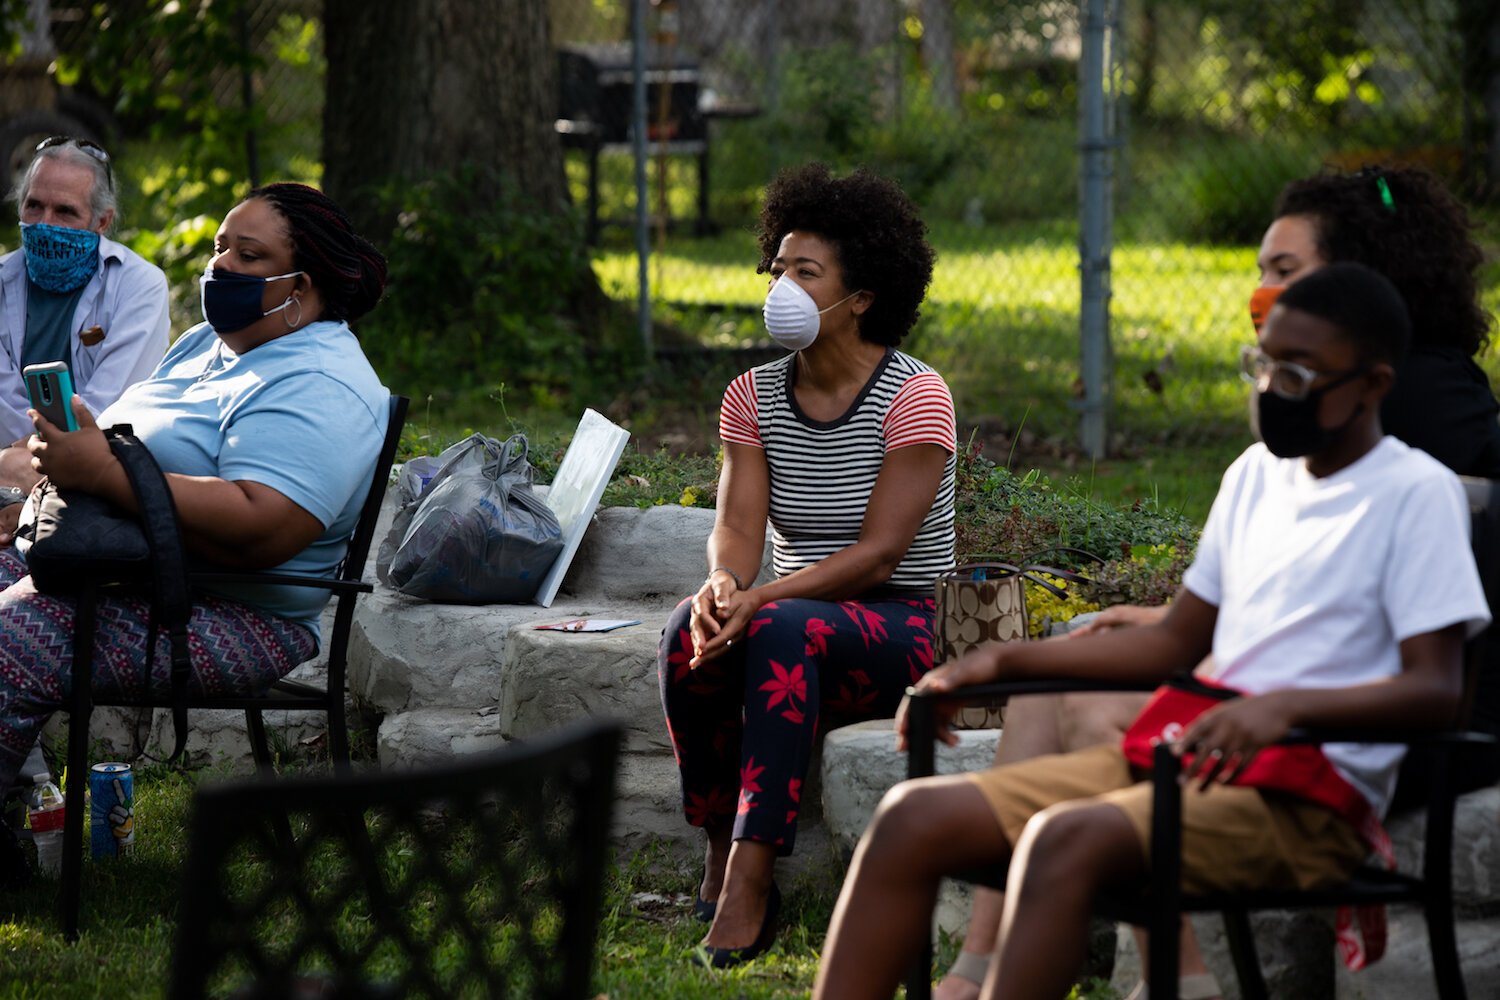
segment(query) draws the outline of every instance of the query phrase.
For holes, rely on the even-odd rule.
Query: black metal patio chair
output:
[[[1144,966],[1152,1000],[1178,1000],[1179,926],[1184,912],[1218,912],[1222,915],[1242,996],[1248,1000],[1264,1000],[1268,996],[1248,915],[1257,910],[1313,909],[1345,905],[1413,903],[1420,907],[1426,921],[1438,996],[1444,1000],[1463,1000],[1466,996],[1456,945],[1451,874],[1455,798],[1454,762],[1464,754],[1496,754],[1500,745],[1492,735],[1456,730],[1440,732],[1345,730],[1297,730],[1281,742],[1297,744],[1378,740],[1423,749],[1427,771],[1425,787],[1426,830],[1420,873],[1394,872],[1372,865],[1361,866],[1346,883],[1318,890],[1186,895],[1180,888],[1180,761],[1164,745],[1155,751],[1152,779],[1154,793],[1149,885],[1142,890],[1106,894],[1095,900],[1095,911],[1102,916],[1148,929],[1150,941]],[[1027,694],[1106,690],[1145,690],[1145,686],[1059,679],[980,685],[941,695],[913,694],[908,717],[908,778],[934,774],[935,709],[942,702],[997,699]],[[1473,551],[1490,608],[1500,610],[1500,482],[1465,478],[1464,484],[1470,507]],[[1491,667],[1497,648],[1495,625],[1465,643],[1466,704],[1471,700],[1478,671]],[[907,983],[908,1000],[926,1000],[931,994],[931,939],[927,939]],[[1003,890],[1008,872],[1001,867],[962,874],[963,879]]]
[[[172,998],[415,997],[535,998],[541,1000],[589,997],[622,727],[617,722],[589,720],[536,739],[434,768],[394,774],[251,780],[201,788],[194,798],[170,991]],[[285,851],[261,819],[289,814],[298,833],[294,850]],[[369,817],[368,837],[351,838],[351,817]]]
[[[244,710],[252,753],[260,771],[271,771],[273,762],[263,718],[265,711],[306,711],[323,713],[328,719],[328,748],[335,772],[346,775],[350,769],[350,751],[344,699],[348,646],[357,597],[374,589],[362,579],[408,407],[406,397],[391,395],[388,426],[346,555],[333,577],[319,578],[282,574],[235,572],[201,572],[189,574],[192,585],[243,582],[299,586],[331,591],[335,609],[333,627],[323,636],[327,654],[327,677],[324,686],[283,678],[264,691],[245,695],[187,695],[187,708]],[[65,938],[75,941],[78,935],[83,843],[83,815],[89,763],[89,722],[94,705],[146,708],[172,708],[171,696],[106,697],[95,694],[91,685],[95,598],[101,590],[79,596],[75,627],[66,788],[66,813],[61,881],[61,918]]]

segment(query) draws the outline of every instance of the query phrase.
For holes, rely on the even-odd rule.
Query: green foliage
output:
[[[1064,595],[1060,597],[1047,589],[1028,581],[1026,585],[1026,596],[1028,615],[1028,634],[1033,638],[1044,638],[1053,624],[1069,621],[1078,615],[1099,610],[1102,606],[1091,598],[1082,585],[1073,585],[1066,579],[1048,574],[1042,574],[1043,578],[1064,590]]]
[[[1147,606],[1157,606],[1169,602],[1176,594],[1193,555],[1193,539],[1182,538],[1170,543],[1133,546],[1129,556],[1111,560],[1089,574],[1092,582],[1083,589],[1091,600],[1102,606],[1124,603]]]
[[[316,183],[321,169],[306,137],[311,131],[267,120],[264,95],[249,109],[237,98],[240,74],[262,75],[269,64],[240,29],[248,0],[188,3],[171,0],[107,0],[89,4],[86,26],[59,55],[54,68],[60,84],[81,84],[112,101],[112,113],[132,137],[129,147],[117,143],[113,151],[122,199],[120,240],[165,270],[181,322],[197,321],[197,276],[209,257],[218,222],[250,188],[246,135],[254,131],[260,140],[262,178]],[[262,47],[278,62],[299,68],[300,85],[321,87],[322,60],[316,19],[285,13],[270,27]]]
[[[787,55],[779,114],[772,120],[773,136],[787,150],[812,147],[837,161],[863,150],[867,132],[876,124],[875,88],[868,86],[849,86],[850,80],[877,81],[883,69],[873,53],[862,53],[846,42],[821,48],[792,50]]]
[[[599,349],[599,333],[582,329],[577,318],[589,265],[577,220],[530,203],[502,178],[471,166],[460,173],[385,193],[384,198],[399,220],[386,248],[391,270],[384,301],[359,327],[365,352],[394,390],[446,400],[460,391],[503,383],[525,403],[551,407],[620,361]],[[496,191],[494,198],[478,196],[477,191]]]
[[[1021,477],[987,459],[972,446],[962,453],[957,474],[956,531],[960,562],[986,555],[998,556],[1012,562],[1058,546],[1078,548],[1107,559],[1128,559],[1139,546],[1191,544],[1196,540],[1196,529],[1182,514],[1139,500],[1125,508],[1094,501],[1087,493],[1071,487],[1060,488],[1034,470]]]
[[[57,71],[60,82],[84,80],[99,94],[113,95],[115,116],[134,130],[144,129],[157,140],[191,134],[196,139],[181,150],[182,177],[215,185],[223,194],[246,175],[244,133],[263,124],[263,112],[234,101],[220,101],[214,92],[219,81],[263,68],[264,62],[246,43],[239,26],[245,0],[222,0],[216,3],[181,3],[174,0],[105,0],[89,5],[95,29],[87,35],[85,48],[59,54]]]
[[[1175,234],[1185,239],[1218,243],[1257,244],[1267,225],[1275,199],[1288,181],[1317,172],[1320,159],[1315,145],[1288,141],[1273,143],[1230,135],[1203,136],[1183,150],[1178,169],[1181,180],[1178,196],[1184,202],[1182,212],[1164,217],[1177,220]]]

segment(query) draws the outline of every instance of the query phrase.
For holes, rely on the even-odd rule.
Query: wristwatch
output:
[[[15,504],[24,503],[28,496],[28,492],[13,486],[0,486],[0,510]]]

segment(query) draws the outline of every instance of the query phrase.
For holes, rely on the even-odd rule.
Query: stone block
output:
[[[1334,961],[1335,1000],[1404,1000],[1437,996],[1426,926],[1419,909],[1402,906],[1388,909],[1389,937],[1388,952],[1382,960],[1359,972],[1351,972]],[[1460,965],[1469,998],[1500,998],[1500,950],[1495,947],[1500,938],[1500,917],[1491,916],[1486,918],[1460,919],[1456,926]]]
[[[1331,914],[1312,911],[1266,911],[1251,915],[1251,923],[1269,996],[1284,1000],[1326,1000],[1334,995],[1333,967],[1335,963]],[[1192,914],[1191,919],[1205,961],[1221,985],[1223,1000],[1241,1000],[1242,995],[1234,971],[1222,920],[1218,914]],[[1141,960],[1132,928],[1120,924],[1117,934],[1117,948],[1111,986],[1124,997],[1140,979]]]
[[[682,814],[680,786],[676,766],[670,754],[624,753],[619,771],[612,838],[627,850],[657,844],[670,862],[685,871],[701,872],[704,848],[703,832],[689,825]],[[784,889],[793,884],[802,884],[831,895],[841,886],[846,867],[844,859],[815,811],[799,817],[797,840],[793,854],[777,860],[776,875]]]
[[[349,684],[352,694],[383,712],[392,713],[427,707],[493,705],[498,697],[500,667],[511,628],[518,624],[539,624],[575,614],[531,605],[497,605],[475,606],[432,603],[404,596],[382,586],[359,600],[352,629],[349,656]]]
[[[89,739],[91,763],[111,761],[135,762],[148,747],[151,728],[150,709],[96,706],[91,714]],[[43,747],[61,747],[60,753],[49,758],[49,765],[57,769],[54,778],[59,776],[66,761],[69,722],[71,717],[66,711],[58,711],[44,724],[41,735]]]
[[[656,652],[664,612],[634,610],[623,611],[620,616],[643,619],[640,624],[602,633],[566,633],[516,626],[508,637],[504,667],[499,671],[498,702],[501,731],[508,739],[534,736],[572,720],[593,717],[615,717],[624,722],[626,750],[672,754],[664,723],[655,666]]]
[[[624,601],[637,605],[653,598],[670,605],[696,591],[704,579],[706,543],[716,518],[713,510],[666,504],[642,509],[631,507],[604,508],[596,512],[559,591],[570,597]]]
[[[1490,787],[1461,796],[1456,802],[1453,858],[1453,885],[1455,902],[1461,906],[1479,907],[1500,903],[1500,787]],[[1387,824],[1398,866],[1404,871],[1420,873],[1425,834],[1425,810],[1418,809],[1391,817]]]
[[[389,715],[381,722],[377,737],[378,759],[383,770],[397,770],[449,761],[455,758],[498,748],[506,743],[500,732],[498,711],[492,706],[479,708],[463,709],[449,708],[421,709]]]
[[[824,741],[821,773],[823,814],[831,835],[843,850],[852,852],[884,793],[906,777],[906,755],[896,750],[892,719],[883,719],[860,723],[831,730]],[[959,743],[956,747],[938,746],[937,769],[941,775],[982,769],[992,764],[1001,730],[974,730],[959,732]]]

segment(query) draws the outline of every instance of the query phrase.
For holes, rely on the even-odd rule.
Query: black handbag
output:
[[[74,597],[91,605],[98,592],[106,590],[144,596],[150,600],[145,665],[147,684],[154,664],[156,633],[164,627],[169,635],[174,736],[173,761],[181,755],[186,741],[187,684],[190,672],[187,626],[191,612],[191,596],[176,509],[166,479],[150,452],[125,423],[104,430],[109,446],[124,468],[137,501],[138,514],[132,514],[95,495],[58,487],[44,480],[32,498],[33,520],[17,532],[31,541],[26,556],[30,577],[40,593]],[[77,633],[92,628],[92,606],[89,613],[75,616],[74,654],[83,668],[91,668],[93,637]]]

